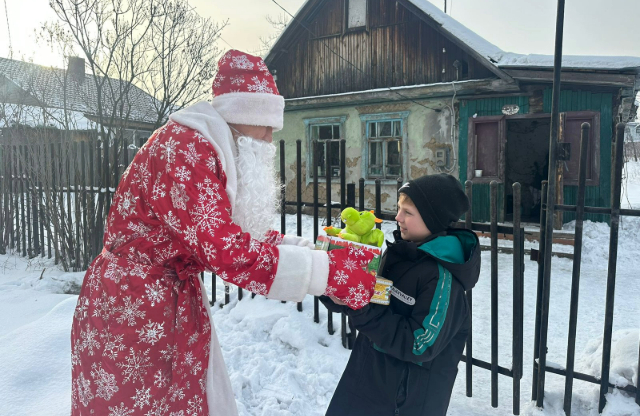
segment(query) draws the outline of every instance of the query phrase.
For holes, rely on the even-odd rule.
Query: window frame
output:
[[[343,35],[347,33],[362,31],[369,31],[369,0],[362,0],[365,4],[365,21],[364,25],[355,27],[349,27],[349,12],[350,0],[344,0],[344,14],[343,31]]]
[[[386,177],[385,169],[385,164],[383,164],[383,177],[373,177],[369,175],[369,135],[370,123],[377,122],[387,122],[400,121],[400,130],[401,128],[400,142],[402,150],[400,154],[401,158],[400,166],[401,168],[401,177],[403,181],[408,180],[409,163],[408,158],[408,131],[407,133],[409,110],[403,112],[387,113],[365,114],[360,115],[362,131],[362,152],[361,175],[365,180],[365,184],[374,184],[376,179],[380,179],[382,184],[388,185],[391,184],[397,184],[397,180],[398,176],[391,178]],[[386,145],[383,149],[383,155],[386,155]]]
[[[312,183],[314,179],[312,169],[313,162],[312,135],[312,127],[316,126],[337,125],[339,126],[339,131],[340,137],[339,139],[319,140],[319,142],[325,142],[327,141],[340,143],[338,142],[345,137],[345,123],[348,116],[344,116],[338,116],[314,118],[303,119],[305,127],[305,138],[307,149],[306,178],[306,185]],[[318,175],[318,180],[326,179],[326,175]],[[339,178],[339,176],[331,176],[331,178]]]
[[[474,118],[469,118],[468,137],[467,172],[467,177],[474,183],[489,183],[494,180],[500,183],[504,183],[505,165],[506,126],[506,116],[502,115],[500,116],[485,116]],[[498,123],[498,158],[497,175],[489,176],[476,177],[475,172],[477,164],[477,150],[476,127],[479,124],[488,124],[491,123]]]

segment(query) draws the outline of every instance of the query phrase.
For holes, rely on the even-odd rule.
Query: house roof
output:
[[[553,68],[554,55],[542,55],[532,54],[528,55],[506,52],[477,34],[444,12],[427,0],[400,0],[400,2],[414,12],[418,11],[423,13],[422,17],[427,16],[445,32],[449,34],[454,40],[459,40],[458,44],[466,45],[475,56],[489,63],[497,70],[516,67],[521,69],[530,68]],[[579,56],[563,55],[563,69],[613,70],[625,70],[634,69],[640,72],[640,57],[598,56]],[[290,24],[277,39],[265,58],[268,64],[273,58],[274,52],[280,48],[279,42],[285,38],[285,34],[294,25]],[[303,15],[308,5],[317,0],[307,0],[300,8],[294,17],[293,22]]]
[[[44,107],[49,108],[70,110],[75,114],[98,115],[98,90],[96,84],[102,82],[104,78],[86,74],[83,82],[78,82],[69,78],[65,81],[66,70],[38,65],[22,61],[0,58],[0,75],[4,77],[34,98]],[[154,103],[155,99],[137,87],[113,78],[108,78],[108,87],[104,89],[102,102],[107,104],[104,108],[108,109],[113,107],[113,102],[119,94],[117,92],[129,87],[130,89],[127,95],[131,108],[129,116],[129,120],[147,123],[156,123],[156,114]],[[116,92],[111,94],[110,89]]]

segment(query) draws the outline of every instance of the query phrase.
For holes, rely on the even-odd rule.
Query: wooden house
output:
[[[273,139],[286,141],[287,155],[295,155],[295,141],[302,140],[304,181],[303,202],[312,201],[310,143],[314,140],[331,142],[330,175],[338,176],[340,168],[338,139],[346,139],[347,182],[354,182],[363,177],[368,185],[381,179],[383,210],[395,210],[397,177],[405,181],[427,174],[449,172],[463,181],[473,180],[474,221],[489,221],[489,182],[499,181],[499,220],[508,221],[512,213],[512,183],[522,183],[524,221],[536,222],[539,214],[541,182],[547,178],[553,56],[510,54],[488,42],[425,0],[307,0],[276,42],[265,59],[286,102],[284,127]],[[564,165],[561,188],[564,203],[575,201],[580,124],[586,121],[592,124],[589,153],[587,205],[607,206],[610,200],[611,184],[611,146],[615,123],[632,121],[636,114],[635,96],[640,88],[640,57],[611,57],[565,56],[563,62],[561,108],[564,126],[564,140],[571,145],[571,157]],[[295,159],[286,160],[289,201],[295,199]],[[326,176],[323,152],[319,177]],[[373,206],[373,194],[367,191],[368,206]],[[333,189],[334,200],[338,199],[338,186]],[[565,223],[572,219],[570,214],[564,214]],[[589,219],[602,220],[600,216],[590,215]]]

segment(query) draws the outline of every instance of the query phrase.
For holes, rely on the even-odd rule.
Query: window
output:
[[[303,120],[306,125],[308,149],[307,178],[313,178],[315,173],[313,169],[313,152],[312,145],[315,140],[319,143],[319,164],[318,169],[319,173],[319,177],[326,177],[326,166],[327,144],[329,148],[330,173],[332,177],[340,177],[340,139],[343,139],[344,123],[347,117],[329,117]]]
[[[367,0],[346,0],[347,4],[347,29],[355,29],[359,28],[366,27],[367,9]]]
[[[406,159],[406,122],[409,112],[401,113],[369,115],[360,116],[365,125],[365,145],[363,151],[363,171],[365,178],[370,179],[396,180],[400,177],[404,178],[406,170],[404,166]]]

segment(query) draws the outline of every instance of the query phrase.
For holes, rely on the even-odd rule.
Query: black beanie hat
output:
[[[470,207],[468,199],[458,179],[449,174],[441,173],[440,174],[428,175],[410,181],[400,188],[399,192],[406,194],[412,200],[419,212],[425,224],[432,234],[438,233],[447,229],[452,222],[458,220]]]

